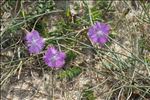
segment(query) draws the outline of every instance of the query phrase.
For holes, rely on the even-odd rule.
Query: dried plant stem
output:
[[[91,25],[93,25],[92,15],[91,10],[88,4],[88,2],[86,2],[87,4],[88,9],[89,13],[89,16]]]
[[[51,73],[52,77],[52,89],[51,94],[52,100],[54,100],[54,71],[56,70],[52,69]]]

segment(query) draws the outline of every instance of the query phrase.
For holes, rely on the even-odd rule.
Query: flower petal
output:
[[[104,23],[97,22],[89,28],[88,33],[88,37],[95,43],[103,44],[107,42],[108,40],[108,33],[109,35],[110,26],[108,24]]]
[[[27,33],[26,38],[25,36],[27,47],[28,45],[29,51],[30,53],[34,53],[37,54],[38,53],[43,49],[44,45],[44,39],[41,37],[40,36],[38,31],[34,30],[30,31],[32,32]]]
[[[50,67],[54,68],[58,68],[62,67],[65,63],[65,60],[66,56],[64,52],[61,52],[56,49],[53,47],[49,47],[43,58],[44,58],[45,63]]]

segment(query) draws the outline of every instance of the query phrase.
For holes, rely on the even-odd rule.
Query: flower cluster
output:
[[[108,24],[97,22],[89,28],[88,33],[89,38],[95,43],[97,43],[102,46],[103,45],[108,41],[108,37],[110,28]],[[43,58],[44,61],[49,67],[54,68],[59,68],[63,67],[63,66],[65,63],[66,54],[63,52],[59,51],[55,48],[53,47],[49,47],[45,54]],[[40,36],[38,31],[35,30],[31,30],[33,31],[27,33],[26,38],[25,36],[26,41],[30,54],[34,53],[37,54],[41,51],[42,51],[42,50],[44,46],[44,42],[45,42],[43,38]]]
[[[45,63],[50,67],[54,68],[58,68],[62,67],[65,63],[65,60],[66,56],[64,52],[61,52],[56,49],[53,47],[49,47],[43,58],[44,58]],[[41,50],[42,52],[42,50],[44,46],[44,39],[40,36],[38,31],[34,30],[31,30],[33,31],[27,33],[25,37],[26,43],[30,54],[38,54]]]
[[[89,38],[95,43],[97,43],[102,46],[103,45],[108,41],[108,37],[110,28],[108,24],[98,22],[97,21],[94,25],[89,28],[88,33]]]

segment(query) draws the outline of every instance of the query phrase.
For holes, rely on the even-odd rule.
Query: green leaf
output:
[[[67,52],[67,61],[70,61],[76,58],[76,54],[72,51],[70,50],[71,51]]]
[[[59,79],[64,79],[64,78],[68,79],[72,79],[77,76],[82,72],[82,69],[79,67],[74,66],[74,67],[69,68],[64,70],[65,71],[60,72],[58,76]]]
[[[94,96],[94,92],[91,90],[87,90],[89,91],[84,90],[83,93],[83,98],[87,100],[95,100],[97,98]]]

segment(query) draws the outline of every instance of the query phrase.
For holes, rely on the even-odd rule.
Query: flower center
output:
[[[38,39],[32,38],[32,44],[36,44]]]
[[[104,35],[105,34],[101,31],[97,31],[97,33],[96,33],[98,37],[100,37]]]
[[[50,59],[53,63],[54,62],[56,61],[58,57],[57,58],[57,54],[53,55]]]

